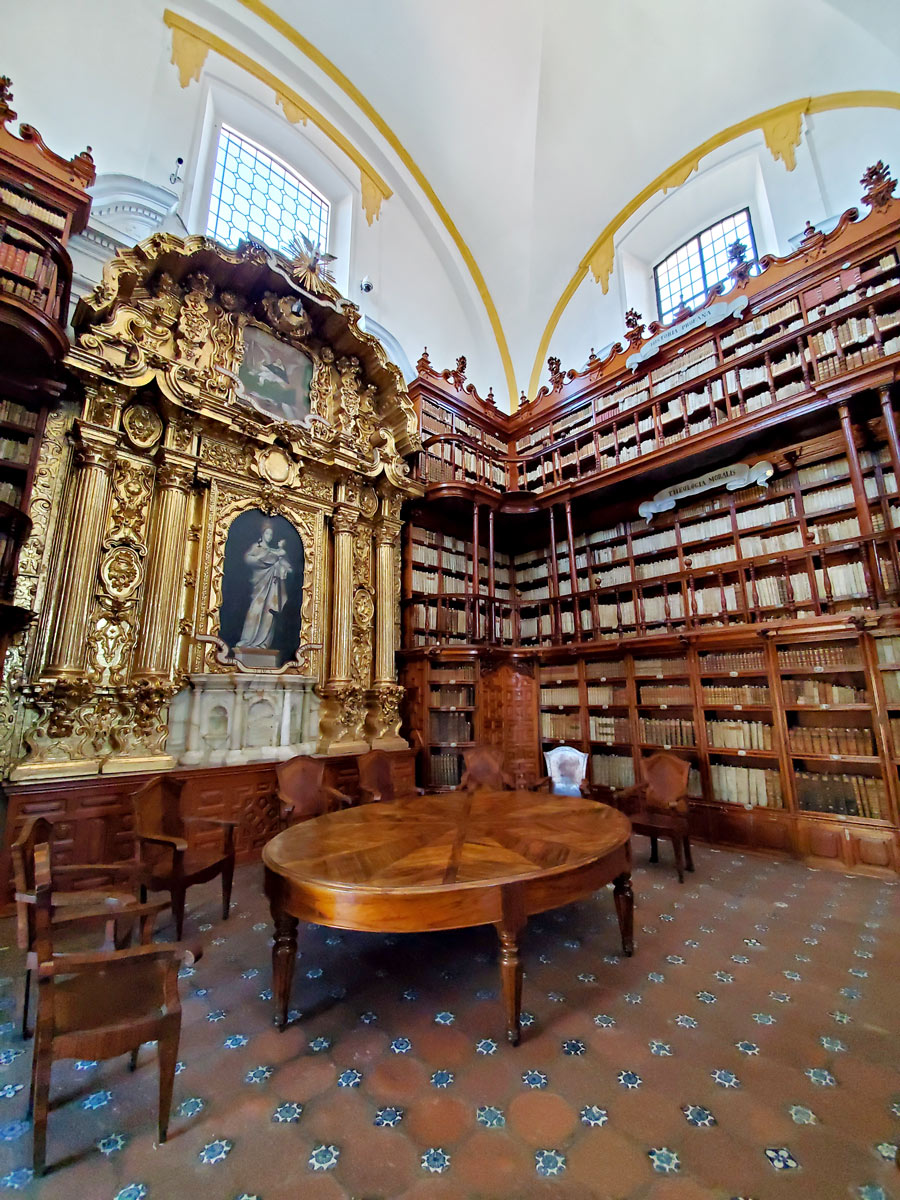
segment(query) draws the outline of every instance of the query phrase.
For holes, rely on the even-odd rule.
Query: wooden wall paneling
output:
[[[893,738],[883,677],[878,658],[876,639],[869,633],[860,633],[860,648],[867,675],[867,687],[873,706],[873,727],[884,780],[886,785],[892,823],[896,826],[900,812],[900,788],[896,766]]]
[[[527,787],[543,775],[540,752],[539,687],[533,667],[530,663],[502,664],[482,673],[481,699],[484,741],[503,749],[504,767],[520,787]]]

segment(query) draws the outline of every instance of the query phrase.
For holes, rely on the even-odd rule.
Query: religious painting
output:
[[[310,415],[310,390],[313,368],[310,358],[294,346],[285,343],[258,326],[248,325],[244,331],[244,351],[238,374],[241,394],[259,411],[281,421],[300,423]]]
[[[220,637],[238,661],[250,669],[276,669],[293,660],[301,641],[301,607],[304,572],[304,555],[302,539],[297,529],[282,515],[269,516],[258,509],[252,509],[237,516],[231,525],[226,539],[222,583],[222,602],[219,614]]]

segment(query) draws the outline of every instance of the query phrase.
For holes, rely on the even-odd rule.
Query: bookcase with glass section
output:
[[[763,260],[759,275],[737,260],[732,291],[707,299],[708,319],[662,329],[629,313],[624,346],[567,373],[551,358],[550,384],[512,416],[497,414],[454,376],[426,365],[410,394],[447,413],[440,434],[421,426],[443,456],[440,476],[423,471],[426,494],[410,520],[404,593],[404,670],[433,669],[448,655],[473,655],[482,668],[507,658],[520,673],[519,704],[532,705],[538,750],[566,742],[588,752],[592,783],[623,788],[641,779],[641,759],[661,749],[690,763],[691,823],[697,838],[797,855],[811,862],[881,873],[900,871],[900,437],[895,409],[900,371],[900,203],[887,170],[879,164],[865,175],[867,216],[848,213],[829,236],[812,231],[789,259]],[[459,467],[458,413],[472,413],[505,449],[480,441],[484,470]],[[476,691],[475,736],[485,693]]]

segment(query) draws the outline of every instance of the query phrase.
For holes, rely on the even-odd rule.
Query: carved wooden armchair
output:
[[[311,756],[297,756],[289,760],[277,764],[278,791],[281,808],[280,816],[283,829],[293,822],[308,819],[353,803],[351,798],[323,781],[328,760]]]
[[[132,796],[139,858],[147,873],[146,881],[142,886],[142,897],[147,891],[169,891],[176,928],[176,937],[180,940],[183,931],[186,890],[191,886],[222,876],[222,919],[228,919],[235,861],[235,831],[239,821],[198,816],[184,817],[181,811],[181,798],[184,782],[162,773],[150,780]],[[221,842],[189,848],[187,836],[188,826],[204,826],[220,831]]]
[[[360,799],[362,803],[381,802],[400,802],[413,799],[424,794],[423,789],[416,787],[414,781],[414,761],[407,758],[398,761],[397,755],[377,750],[371,750],[357,759],[359,775]]]
[[[464,771],[460,781],[460,789],[474,792],[481,790],[495,791],[500,790],[511,790],[515,788],[514,780],[503,770],[503,752],[494,746],[480,745],[463,751]]]
[[[533,790],[550,790],[553,794],[577,797],[581,796],[590,797],[590,784],[586,777],[587,772],[588,754],[570,746],[558,746],[544,753],[547,775],[533,784]]]
[[[134,913],[133,908],[139,901],[139,887],[145,876],[142,866],[133,860],[111,864],[70,864],[51,867],[52,881],[55,887],[52,919],[55,936],[81,933],[79,922],[85,917],[92,921],[96,913],[106,916],[106,944],[120,947],[130,940]],[[34,853],[37,845],[52,842],[52,824],[44,817],[32,817],[25,822],[11,848],[11,855],[16,896],[17,944],[26,954],[24,998],[21,1030],[23,1039],[30,1038],[29,1014],[32,973],[35,968],[35,907]],[[167,907],[166,901],[153,906],[155,912]]]
[[[689,834],[687,789],[690,767],[688,760],[667,752],[659,752],[643,760],[642,766],[644,782],[613,794],[612,802],[629,816],[634,832],[651,838],[651,862],[658,862],[658,840],[661,836],[672,842],[679,882],[684,883],[684,870],[694,871]]]
[[[154,919],[166,902],[133,906],[132,914],[141,916],[141,944],[130,949],[59,955],[54,940],[58,925],[49,864],[49,845],[45,841],[35,844],[32,860],[35,889],[32,900],[38,994],[29,1110],[33,1115],[33,1167],[36,1175],[44,1174],[52,1065],[57,1059],[106,1059],[130,1052],[132,1070],[136,1070],[139,1048],[146,1042],[157,1041],[160,1072],[158,1130],[160,1143],[166,1141],[182,1017],[176,977],[182,961],[195,961],[200,951],[190,952],[180,945],[151,943]],[[102,924],[110,919],[108,912],[96,911],[90,919],[80,916],[81,924]]]

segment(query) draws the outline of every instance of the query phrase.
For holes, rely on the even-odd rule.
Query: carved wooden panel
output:
[[[533,675],[505,664],[488,673],[482,672],[481,691],[481,728],[484,741],[503,750],[504,756],[504,768],[512,777],[518,787],[529,786],[543,775],[540,753],[540,738],[538,722],[537,684]]]

